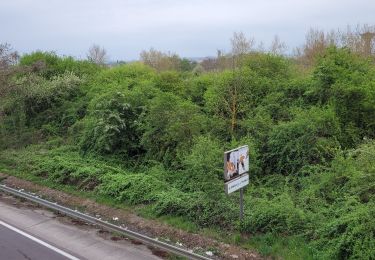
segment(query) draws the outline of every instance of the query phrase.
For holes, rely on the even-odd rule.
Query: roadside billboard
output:
[[[247,145],[245,145],[229,151],[224,152],[224,181],[227,182],[232,180],[249,171],[249,149]]]

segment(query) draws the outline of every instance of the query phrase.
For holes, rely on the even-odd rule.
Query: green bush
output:
[[[181,95],[186,99],[191,101],[196,104],[204,108],[205,104],[204,94],[208,88],[211,88],[214,81],[214,75],[210,74],[203,74],[201,75],[196,77],[192,77],[187,79],[183,82],[183,86]]]
[[[323,57],[319,60],[314,72],[314,77],[316,80],[316,87],[312,90],[318,98],[319,102],[323,104],[332,103],[342,126],[343,134],[341,137],[341,141],[344,146],[351,148],[360,143],[362,137],[374,138],[375,128],[375,121],[374,117],[375,111],[375,99],[374,70],[370,60],[364,59],[358,55],[352,53],[347,49],[330,48]]]
[[[165,71],[158,74],[155,81],[155,86],[161,90],[166,92],[170,92],[176,94],[177,96],[181,92],[182,84],[182,74],[181,74],[176,71]]]
[[[95,64],[87,61],[82,61],[76,60],[70,56],[64,57],[59,57],[56,53],[52,52],[47,52],[38,51],[23,55],[20,60],[20,66],[28,66],[32,68],[32,70],[47,79],[52,79],[52,78],[67,72],[71,72],[82,77],[82,76],[86,75],[90,76],[100,71],[101,68]]]
[[[84,103],[79,100],[82,96],[80,87],[83,82],[80,78],[68,72],[47,80],[35,75],[29,76],[27,80],[25,78],[21,78],[12,90],[8,96],[4,97],[4,101],[0,106],[0,114],[3,113],[0,117],[0,137],[6,139],[4,143],[14,147],[18,147],[22,144],[27,144],[40,142],[50,136],[64,135],[69,127],[82,117],[79,111],[84,111]]]
[[[334,212],[332,212],[333,217],[324,222],[322,226],[317,229],[316,234],[316,239],[311,243],[316,247],[321,249],[321,255],[331,259],[371,259],[375,258],[375,221],[373,216],[375,216],[374,203],[369,203],[366,205],[358,203],[357,199],[352,197],[347,197],[344,202],[337,206]]]
[[[165,191],[158,193],[156,202],[153,208],[156,214],[161,215],[166,214],[182,216],[192,221],[201,227],[218,226],[229,228],[233,227],[238,217],[238,212],[232,201],[222,193],[218,194],[214,198],[204,192],[190,192],[188,193],[182,192],[176,189],[172,189],[169,191]]]
[[[165,181],[159,179],[159,176],[154,174],[140,173],[130,173],[124,172],[119,174],[107,174],[100,178],[101,184],[97,188],[98,193],[113,197],[120,202],[127,202],[133,204],[145,203],[149,203],[157,200],[157,196],[159,192],[166,190],[169,187]]]
[[[221,189],[223,176],[223,165],[222,150],[218,141],[212,137],[204,136],[199,136],[194,141],[194,143],[190,152],[185,154],[182,162],[185,170],[181,176],[180,174],[174,183],[181,183],[181,189],[193,191],[199,191],[214,192],[218,185]]]
[[[159,216],[164,215],[169,215],[186,216],[186,214],[189,210],[188,204],[187,202],[191,195],[174,188],[172,188],[167,191],[162,191],[157,194],[157,198],[156,202],[153,207],[154,213]]]
[[[315,222],[312,229],[308,232],[308,237],[314,247],[320,249],[320,258],[341,259],[370,259],[374,258],[374,239],[375,223],[373,219],[374,213],[375,191],[374,187],[375,175],[375,145],[374,141],[370,141],[361,145],[360,147],[345,154],[338,154],[332,163],[331,168],[323,169],[305,178],[303,190],[299,194],[299,201],[306,211],[310,211]]]
[[[81,83],[82,85],[82,80],[73,74],[71,73],[66,73],[62,75],[54,77],[49,81],[36,79],[35,84],[27,86],[27,89],[24,90],[24,94],[23,99],[27,123],[29,124],[32,119],[36,117],[42,117],[40,113],[44,113],[43,117],[44,116],[48,116],[51,118],[45,118],[46,121],[54,120],[53,116],[57,114],[54,110],[56,110],[59,112],[56,108],[62,106],[65,101],[72,99],[81,93],[79,87]]]
[[[91,84],[93,85],[89,86],[91,91],[100,91],[105,94],[108,91],[118,91],[126,89],[130,89],[145,82],[149,82],[155,79],[155,73],[151,68],[140,63],[132,63],[130,64],[121,65],[110,69],[103,70],[95,76],[92,80]]]
[[[82,160],[77,152],[71,152],[68,154],[58,153],[54,155],[50,155],[47,157],[35,158],[32,163],[34,165],[33,172],[35,175],[47,178],[53,182],[60,184],[71,185],[75,185],[81,189],[86,190],[93,190],[96,186],[100,184],[100,177],[115,170],[103,164],[101,164],[93,160]]]
[[[295,118],[289,122],[281,123],[272,129],[267,144],[267,150],[264,156],[264,162],[269,173],[279,173],[287,175],[292,175],[298,172],[304,165],[327,164],[332,159],[340,148],[337,138],[340,134],[340,129],[339,124],[334,112],[331,108],[322,109],[314,107],[306,111],[297,110]]]
[[[251,198],[250,202],[246,204],[246,209],[244,222],[243,222],[241,227],[243,231],[254,233],[266,233],[270,232],[286,234],[293,234],[303,232],[305,228],[308,219],[304,211],[296,206],[289,194],[283,192],[283,194],[276,196],[271,199],[263,198]]]
[[[166,93],[163,95],[158,95],[151,101],[149,110],[145,116],[143,128],[144,133],[141,142],[144,148],[147,152],[148,158],[150,158],[162,161],[167,165],[177,167],[178,169],[180,163],[177,157],[178,150],[186,150],[190,148],[193,142],[193,138],[204,132],[207,127],[207,118],[202,114],[197,106],[190,102],[182,99],[170,93]]]
[[[137,109],[128,103],[126,96],[119,92],[109,96],[102,96],[95,106],[95,109],[92,113],[92,118],[86,120],[86,128],[81,143],[81,147],[84,152],[96,152],[102,154],[109,153],[122,152],[128,156],[136,153],[139,146],[141,133],[139,132],[138,113]]]
[[[287,79],[292,75],[291,64],[289,60],[282,56],[270,54],[255,53],[247,56],[244,62],[244,66],[245,66],[256,72],[259,76],[267,78],[276,79],[280,81]]]

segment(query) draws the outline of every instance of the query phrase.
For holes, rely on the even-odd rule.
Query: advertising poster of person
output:
[[[241,146],[241,147],[228,151],[224,153],[224,177],[225,181],[229,181],[249,171],[249,153],[248,146]]]

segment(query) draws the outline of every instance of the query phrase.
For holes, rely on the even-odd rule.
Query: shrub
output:
[[[79,118],[78,110],[80,109],[80,104],[77,100],[82,94],[80,87],[83,82],[80,78],[68,72],[48,80],[32,74],[27,81],[23,81],[24,78],[20,78],[16,86],[6,98],[0,109],[3,109],[4,113],[0,118],[3,132],[2,135],[6,135],[9,137],[16,135],[21,140],[26,132],[33,132],[33,136],[37,137],[38,141],[42,140],[47,136],[65,134],[67,128],[75,123]]]
[[[234,225],[238,216],[236,208],[232,202],[223,192],[214,198],[203,192],[193,192],[185,193],[175,189],[171,189],[171,190],[158,193],[156,202],[153,208],[158,215],[167,214],[171,214],[185,217],[202,227],[215,226],[219,226],[228,228],[232,228]]]
[[[52,52],[47,52],[37,51],[29,54],[23,55],[20,60],[20,65],[32,67],[32,70],[47,79],[51,79],[56,76],[61,75],[67,72],[71,72],[79,76],[92,75],[98,72],[101,68],[95,64],[87,61],[79,61],[70,56],[64,57],[59,57],[56,53]]]
[[[334,217],[328,219],[316,232],[317,239],[311,243],[316,247],[321,249],[323,257],[324,256],[331,259],[371,259],[375,258],[375,221],[373,216],[375,216],[374,203],[365,204],[359,204],[355,197],[345,198],[345,202],[335,207],[335,211],[331,213]]]
[[[147,151],[148,158],[150,158],[163,161],[166,165],[173,166],[178,168],[179,163],[177,156],[177,150],[187,150],[191,147],[194,137],[202,133],[207,128],[206,124],[207,120],[205,116],[201,113],[198,107],[192,103],[184,100],[170,93],[164,93],[166,94],[156,96],[151,102],[148,113],[144,117],[143,134],[141,142],[143,146]]]
[[[261,233],[273,232],[285,234],[292,234],[300,232],[304,230],[307,220],[308,220],[303,210],[297,207],[290,196],[286,192],[271,199],[263,198],[257,198],[251,199],[249,203],[246,204],[246,209],[244,221],[241,227],[242,230],[247,232],[254,233],[262,232]]]
[[[374,187],[375,175],[375,145],[374,141],[368,141],[356,149],[350,151],[346,154],[338,154],[332,163],[331,167],[306,177],[309,180],[299,194],[301,199],[301,203],[305,209],[311,211],[315,224],[308,237],[311,241],[311,245],[320,249],[321,254],[319,258],[342,259],[370,259],[374,258],[374,244],[375,228],[374,213],[375,191]]]
[[[138,118],[138,110],[129,104],[125,95],[119,92],[108,96],[103,96],[97,103],[93,112],[92,118],[87,118],[85,133],[81,142],[81,147],[84,152],[95,152],[103,154],[108,153],[123,152],[127,156],[135,154],[139,147],[140,137]]]
[[[357,54],[351,53],[349,49],[341,48],[341,49],[332,47],[328,49],[326,53],[319,61],[314,71],[314,78],[316,81],[316,86],[312,89],[321,104],[325,104],[329,103],[333,104],[343,130],[343,134],[340,140],[345,147],[351,148],[358,144],[363,137],[373,138],[375,130],[375,122],[374,118],[375,110],[375,97],[374,72],[370,60],[364,59]]]
[[[296,112],[295,119],[289,122],[281,123],[272,130],[269,137],[267,145],[267,150],[264,156],[264,162],[267,167],[268,172],[273,172],[288,175],[297,173],[302,167],[311,164],[323,164],[327,163],[333,158],[340,147],[336,138],[340,135],[340,129],[339,124],[334,112],[330,108],[322,109],[315,107],[307,111],[300,111]]]
[[[270,54],[254,53],[255,54],[248,55],[244,61],[244,65],[257,73],[259,76],[267,78],[276,79],[280,81],[283,80],[288,79],[292,74],[290,61],[282,56]]]
[[[120,202],[127,202],[133,204],[145,203],[149,203],[155,201],[158,193],[167,189],[168,185],[163,181],[153,174],[141,173],[131,173],[125,172],[118,174],[107,174],[102,177],[100,187],[99,185],[97,189],[98,193],[113,197],[115,199]]]
[[[94,78],[92,83],[94,88],[97,86],[101,87],[104,85],[111,90],[113,90],[112,87],[123,86],[127,86],[128,89],[130,89],[136,85],[140,84],[142,82],[154,79],[155,75],[154,71],[149,67],[140,63],[130,63],[132,64],[127,64],[114,67],[109,69],[103,70]],[[101,89],[104,91],[106,89]]]
[[[193,147],[190,152],[185,154],[183,160],[183,165],[185,170],[180,178],[182,183],[181,188],[185,190],[196,190],[210,192],[208,191],[214,192],[218,185],[222,185],[223,173],[223,150],[217,140],[208,136],[199,136],[194,141]],[[175,181],[179,183],[179,180]]]
[[[214,81],[214,75],[208,74],[204,74],[199,76],[193,77],[186,79],[183,83],[182,96],[185,98],[202,107],[204,107],[205,103],[204,94],[206,90],[207,90],[210,86],[211,88]]]

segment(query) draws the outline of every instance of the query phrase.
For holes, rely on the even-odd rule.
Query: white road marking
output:
[[[50,249],[72,260],[81,260],[78,258],[73,256],[68,253],[61,250],[39,239],[28,234],[6,223],[0,220],[0,225],[2,225],[28,238]]]

